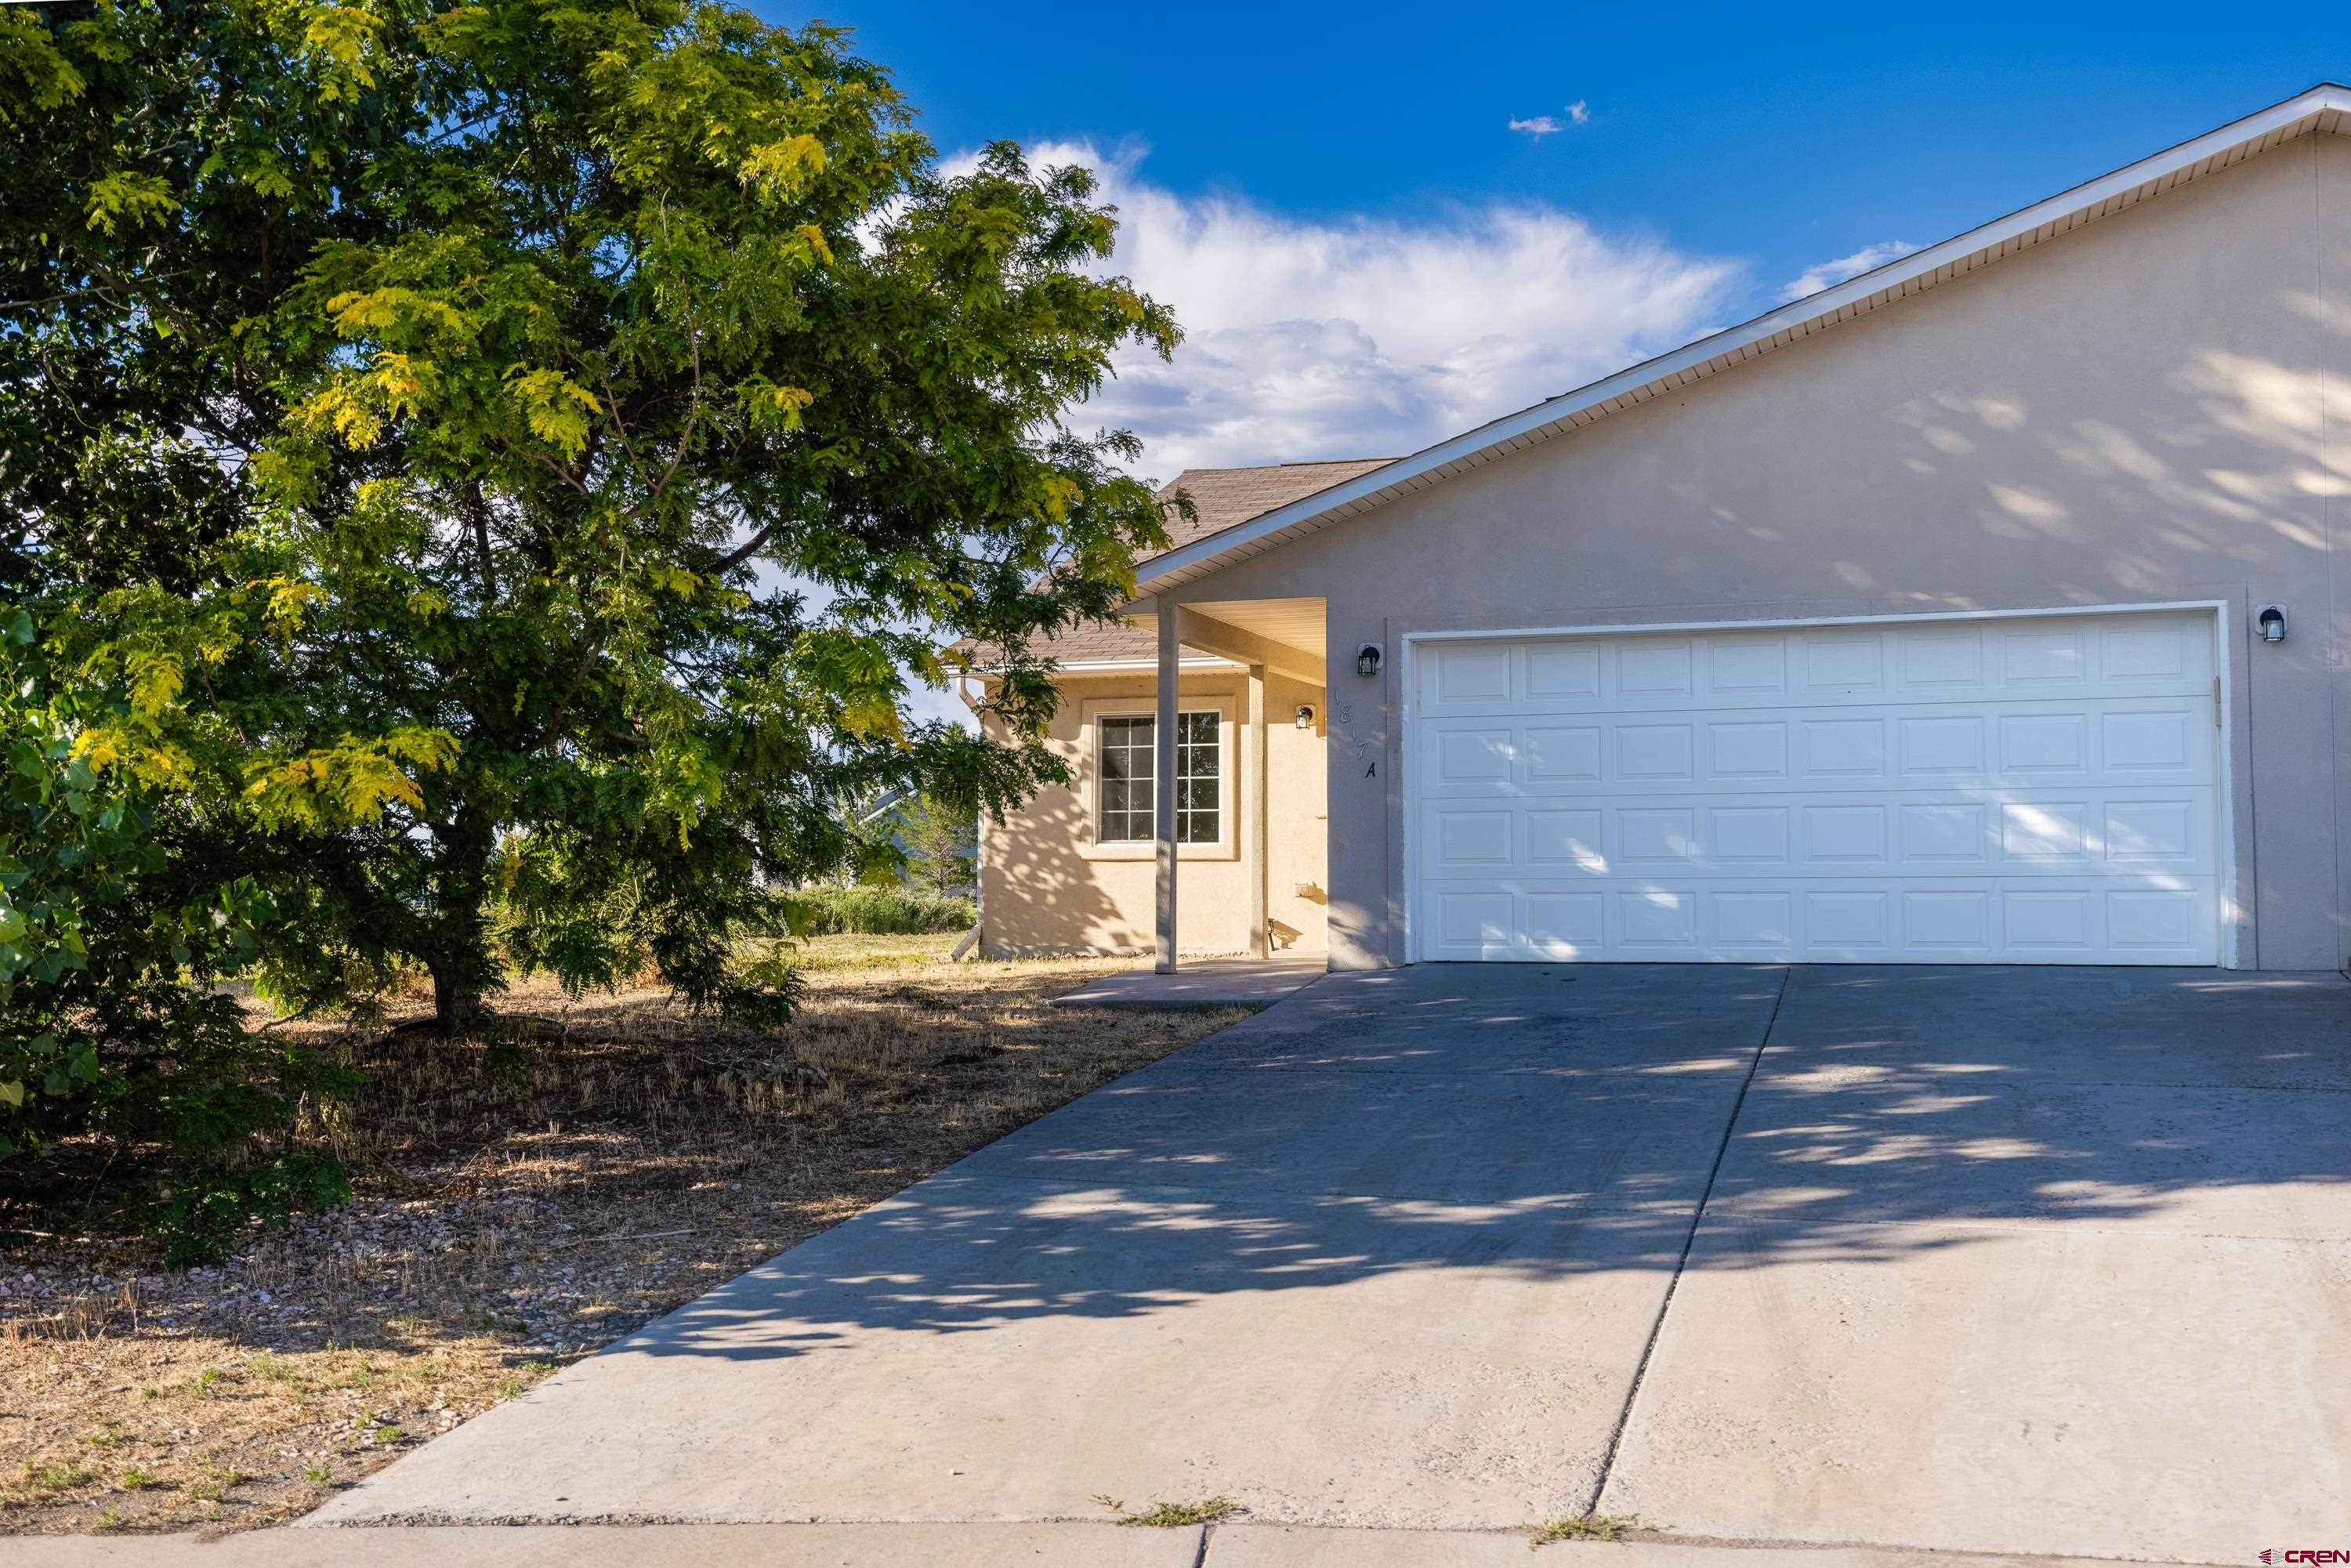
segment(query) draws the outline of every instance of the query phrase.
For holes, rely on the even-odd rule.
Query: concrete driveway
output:
[[[2121,969],[1435,967],[1329,977],[1252,1019],[1085,1098],[699,1301],[384,1471],[313,1517],[315,1522],[1021,1521],[1103,1517],[1098,1493],[1135,1505],[1226,1495],[1270,1523],[1498,1530],[1597,1507],[1686,1537],[2238,1562],[2264,1546],[2342,1545],[2351,1531],[2351,986],[2339,977]]]

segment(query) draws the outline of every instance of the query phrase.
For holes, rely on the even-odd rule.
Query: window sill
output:
[[[1155,861],[1157,850],[1155,842],[1092,843],[1082,846],[1081,854],[1089,861]],[[1178,845],[1178,862],[1231,860],[1238,858],[1238,847],[1228,842]]]

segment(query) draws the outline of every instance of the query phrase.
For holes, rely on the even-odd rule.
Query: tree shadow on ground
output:
[[[1459,1283],[1828,1262],[1868,1264],[1986,1243],[2019,1227],[2146,1225],[2276,1236],[2351,1235],[2351,986],[2335,975],[2234,975],[2214,970],[1430,966],[1322,980],[1297,998],[1057,1112],[622,1343],[636,1354],[749,1360],[788,1357],[887,1333],[975,1334],[1040,1321],[1173,1315],[1216,1297],[1323,1290],[1416,1274]],[[1735,1226],[1736,1245],[1689,1250],[1701,1198],[1707,1223]]]

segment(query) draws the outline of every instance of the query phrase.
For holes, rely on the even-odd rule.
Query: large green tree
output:
[[[1168,351],[1177,330],[1163,307],[1101,270],[1114,227],[1082,169],[1033,170],[1008,145],[948,175],[886,77],[822,26],[789,31],[704,0],[88,0],[0,9],[0,589],[26,613],[75,716],[57,759],[139,795],[175,824],[176,882],[238,883],[272,911],[252,938],[266,980],[290,1006],[328,1006],[405,963],[429,969],[444,1028],[472,1025],[514,964],[592,986],[648,955],[688,1001],[760,1015],[779,999],[729,966],[740,937],[778,927],[784,889],[855,852],[828,803],[864,789],[924,789],[960,807],[1000,808],[1060,770],[1040,740],[1052,702],[1040,637],[1113,607],[1131,585],[1133,552],[1165,537],[1129,437],[1073,418],[1126,342]],[[906,718],[906,681],[946,679],[936,649],[961,637],[1005,651],[993,700],[1011,743]]]

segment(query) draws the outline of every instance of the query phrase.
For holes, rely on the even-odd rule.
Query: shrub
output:
[[[251,1031],[218,981],[249,963],[274,907],[249,878],[213,884],[190,871],[189,840],[206,831],[193,814],[134,777],[99,774],[84,755],[93,701],[57,691],[31,614],[20,605],[0,621],[0,1207],[37,1207],[68,1197],[98,1213],[157,1231],[172,1264],[216,1261],[249,1217],[273,1219],[349,1195],[343,1173],[329,1160],[290,1147],[299,1105],[346,1096],[357,1082],[349,1071]],[[179,764],[160,746],[147,761],[159,773]]]
[[[808,905],[810,935],[863,934],[875,935],[909,935],[966,931],[977,921],[977,906],[970,901],[913,889],[865,887],[817,887],[804,890],[799,896]]]
[[[951,803],[927,791],[902,803],[896,812],[898,834],[907,860],[910,878],[922,888],[947,897],[972,886],[976,872],[977,812],[974,809]]]

